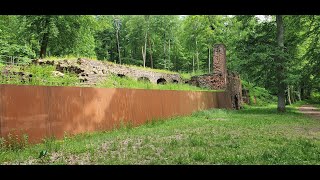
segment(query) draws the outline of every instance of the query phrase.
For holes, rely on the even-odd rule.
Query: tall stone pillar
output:
[[[220,77],[220,86],[224,88],[226,87],[227,79],[227,75],[226,58],[226,50],[225,45],[221,44],[216,44],[213,49],[213,64],[213,74],[216,76]]]

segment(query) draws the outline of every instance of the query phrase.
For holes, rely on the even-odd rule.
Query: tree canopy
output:
[[[272,93],[277,95],[278,85],[279,66],[284,67],[281,71],[287,97],[287,102],[309,97],[312,91],[320,91],[320,42],[320,16],[306,15],[282,16],[283,30],[283,48],[278,47],[276,16],[265,16],[264,20],[252,15],[233,16],[221,15],[190,15],[186,16],[170,15],[119,15],[115,16],[109,15],[45,15],[41,16],[27,15],[0,15],[0,56],[15,56],[33,58],[52,56],[62,57],[67,56],[84,57],[124,64],[129,64],[190,73],[209,73],[210,69],[210,53],[214,44],[223,43],[227,48],[227,65],[230,70],[240,73],[242,79],[253,85],[264,87]],[[5,57],[0,59],[6,61]]]

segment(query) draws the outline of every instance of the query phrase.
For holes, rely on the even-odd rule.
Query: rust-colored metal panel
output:
[[[130,110],[132,114],[132,121],[134,126],[136,126],[144,123],[149,120],[160,118],[162,117],[161,101],[157,104],[155,100],[152,100],[154,96],[155,95],[153,90],[149,91],[148,90],[136,89],[126,89],[127,92],[131,92],[130,95],[127,100]],[[159,100],[161,99],[156,99]]]
[[[82,98],[84,95],[81,88],[75,87],[48,87],[49,89],[48,93],[49,99],[49,117],[50,131],[51,135],[60,138],[67,134],[75,134],[83,132],[91,128],[91,124],[89,120],[86,121],[83,117],[83,112],[84,106]]]
[[[47,121],[48,117],[47,92],[47,87],[43,86],[26,86],[6,85],[2,85],[1,96],[1,104],[2,108],[1,115],[1,132],[3,137],[7,137],[9,134],[16,135],[20,137],[25,134],[27,134],[31,142],[38,142],[49,134]]]
[[[160,92],[160,96],[162,97],[162,105],[163,113],[162,118],[168,118],[172,116],[173,112],[172,107],[175,103],[175,98],[173,98],[173,93],[171,93],[171,92],[167,90],[164,90]]]
[[[117,89],[95,88],[84,88],[82,89],[83,95],[83,115],[85,120],[91,122],[92,126],[87,129],[88,131],[101,130],[110,130],[114,128],[113,126],[116,112],[111,108],[114,108],[114,104],[112,104],[112,99],[117,92]]]
[[[194,97],[195,99],[194,93],[196,92],[185,91],[187,92],[183,93],[181,91],[181,99],[183,106],[182,105],[183,111],[182,115],[187,115],[191,114],[194,108],[195,101]]]
[[[28,133],[32,142],[38,142],[43,138],[47,136],[54,136],[61,139],[65,134],[76,134],[86,132],[102,130],[110,130],[114,128],[119,128],[122,123],[124,125],[130,123],[135,126],[145,123],[150,120],[155,119],[162,119],[177,116],[188,115],[195,111],[213,108],[226,108],[231,107],[230,99],[225,92],[201,92],[166,90],[154,90],[115,88],[52,87],[40,86],[25,86],[1,85],[0,88],[0,127],[2,136],[18,131],[20,134],[24,133]]]
[[[2,101],[3,103],[2,99],[3,95],[3,91],[2,90],[4,86],[1,84],[0,85],[0,137],[4,136],[2,134],[2,124],[1,126],[2,122],[2,117],[3,115],[2,106],[3,108]]]

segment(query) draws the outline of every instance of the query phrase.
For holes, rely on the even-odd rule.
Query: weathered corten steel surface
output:
[[[72,135],[85,132],[89,132],[103,130],[110,130],[120,127],[121,125],[130,123],[134,126],[140,125],[150,120],[154,120],[176,116],[188,115],[195,111],[213,108],[231,108],[229,101],[229,97],[223,92],[204,92],[164,90],[123,89],[108,88],[70,87],[27,86],[14,85],[0,85],[0,132],[2,137],[6,137],[11,134],[20,136],[27,133],[30,143],[35,143],[39,142],[46,137],[51,137],[62,138],[65,134]]]

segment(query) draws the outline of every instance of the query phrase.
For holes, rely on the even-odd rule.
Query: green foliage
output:
[[[194,73],[192,72],[188,73],[182,72],[180,74],[181,78],[186,80],[190,80],[192,76],[196,76],[206,74],[205,72],[201,71],[195,71]]]
[[[75,74],[67,72],[64,72],[64,76],[62,77],[56,77],[52,75],[52,71],[55,71],[55,67],[53,66],[46,66],[42,67],[35,65],[30,65],[26,70],[26,72],[28,72],[32,74],[33,76],[31,79],[30,84],[33,85],[56,85],[69,86],[73,86],[77,84],[79,80],[78,81],[78,77]]]
[[[24,134],[20,137],[18,135],[8,134],[6,138],[2,137],[0,139],[0,152],[3,151],[13,151],[15,152],[20,151],[28,147],[28,135]]]
[[[43,142],[45,151],[52,152],[56,152],[61,146],[60,144],[55,137],[51,137],[43,139]]]
[[[5,84],[36,85],[57,86],[74,86],[78,84],[79,82],[77,75],[73,73],[65,72],[64,73],[63,77],[60,77],[54,76],[52,72],[55,71],[55,67],[50,65],[42,66],[35,65],[31,65],[29,66],[0,66],[0,82],[1,84]],[[21,71],[25,72],[26,74],[30,74],[33,76],[31,77],[27,77],[26,76],[24,80],[22,80],[21,76],[17,75],[9,74],[4,73],[6,68],[10,71],[20,72]]]
[[[264,88],[258,87],[259,86],[254,86],[253,84],[246,81],[242,80],[242,84],[245,89],[248,90],[249,90],[250,101],[250,105],[263,106],[265,106],[269,104],[275,104],[277,99],[275,95],[270,94],[270,92]]]
[[[315,91],[311,93],[311,97],[310,100],[314,103],[320,104],[320,92]]]
[[[121,63],[126,65],[143,66],[142,48],[146,45],[146,66],[151,69],[163,69],[154,71],[167,71],[183,72],[186,79],[190,78],[190,74],[205,73],[209,72],[209,61],[210,63],[210,72],[213,72],[212,65],[212,48],[214,44],[226,44],[227,64],[228,69],[239,72],[242,79],[264,88],[274,94],[277,92],[277,76],[281,71],[286,85],[292,89],[293,99],[299,99],[300,95],[302,99],[309,98],[312,92],[320,92],[320,78],[319,71],[320,63],[319,56],[320,48],[319,44],[320,38],[319,30],[320,24],[320,15],[305,15],[283,16],[284,28],[284,42],[285,48],[284,52],[277,47],[275,16],[266,16],[268,20],[260,20],[254,15],[233,16],[223,15],[190,15],[186,16],[170,15],[68,15],[2,15],[0,19],[0,63],[11,61],[12,56],[16,56],[15,61],[27,62],[24,58],[35,58],[39,57],[41,46],[46,46],[46,56],[63,57],[86,57],[115,63],[119,63],[119,53],[121,57]],[[277,70],[280,66],[284,66],[284,71]],[[117,34],[119,38],[119,52],[118,52]],[[47,35],[48,39],[47,45],[44,40]],[[279,57],[284,61],[279,63]],[[209,48],[211,53],[209,58]]]

